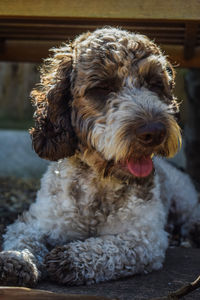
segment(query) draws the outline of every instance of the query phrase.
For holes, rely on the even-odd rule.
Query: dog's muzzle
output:
[[[147,148],[149,147],[151,149],[162,144],[164,141],[166,137],[167,132],[166,128],[164,124],[160,122],[149,122],[144,125],[137,128],[135,132],[137,141],[142,147]],[[145,177],[149,176],[152,172],[153,170],[153,166],[152,157],[153,153],[152,153],[145,156],[143,156],[137,159],[137,160],[133,157],[129,159],[126,163],[127,168],[131,174],[137,177]]]

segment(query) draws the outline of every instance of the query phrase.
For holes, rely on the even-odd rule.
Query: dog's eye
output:
[[[160,91],[164,89],[164,85],[162,81],[160,80],[154,82],[150,82],[150,88],[151,90],[157,92],[155,91]]]
[[[167,66],[166,69],[170,76],[173,77],[173,71],[171,67],[169,66]]]
[[[106,88],[100,87],[96,87],[89,89],[86,93],[86,97],[92,100],[104,103],[108,97],[108,96],[110,92],[110,90]]]

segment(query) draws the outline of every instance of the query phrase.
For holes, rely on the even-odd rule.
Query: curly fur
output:
[[[188,176],[177,170],[158,157],[153,158],[153,170],[146,176],[137,176],[130,172],[127,166],[131,159],[140,164],[146,157],[158,156],[171,157],[176,153],[181,145],[180,129],[175,119],[179,107],[173,95],[174,71],[167,59],[156,45],[146,37],[115,28],[104,28],[77,37],[70,45],[66,44],[54,50],[51,58],[47,59],[41,70],[41,84],[31,93],[36,110],[35,117],[36,125],[31,130],[34,149],[40,157],[55,161],[49,167],[41,182],[41,188],[38,192],[36,202],[13,224],[8,227],[4,239],[4,251],[0,253],[0,283],[7,284],[32,285],[47,274],[52,280],[68,285],[89,284],[114,279],[161,268],[168,243],[168,234],[165,230],[169,213],[173,211],[177,217],[172,227],[178,224],[182,227],[181,232],[184,237],[194,236],[194,229],[200,222],[200,208],[195,190]],[[154,139],[156,131],[148,132],[151,124],[164,128],[158,139]],[[137,135],[143,131],[143,140]],[[20,270],[16,267],[16,261],[20,266]]]
[[[32,137],[34,149],[39,156],[46,159],[57,160],[74,154],[76,147],[76,137],[71,124],[71,108],[72,96],[70,90],[71,83],[70,82],[70,76],[72,68],[72,60],[70,56],[66,55],[62,57],[55,55],[54,59],[48,61],[48,67],[45,63],[41,72],[41,84],[37,89],[33,90],[31,94],[36,110],[34,117],[36,121],[36,127],[30,130]]]

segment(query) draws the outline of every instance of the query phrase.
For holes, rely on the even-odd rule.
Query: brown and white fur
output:
[[[8,227],[4,239],[4,251],[0,253],[0,283],[29,286],[36,284],[39,279],[47,275],[53,280],[68,285],[75,285],[95,283],[159,269],[162,265],[168,245],[168,235],[165,230],[170,210],[177,214],[176,224],[182,224],[182,234],[186,236],[194,225],[200,221],[200,212],[196,192],[188,176],[174,168],[157,156],[172,157],[177,152],[181,143],[180,129],[175,119],[178,106],[173,94],[174,78],[173,68],[157,46],[145,36],[114,28],[109,27],[81,35],[70,44],[65,44],[59,48],[53,50],[53,56],[47,59],[41,71],[41,84],[31,93],[36,110],[35,115],[36,126],[31,131],[34,149],[40,157],[54,161],[49,167],[41,182],[41,188],[38,192],[36,202],[13,224]]]

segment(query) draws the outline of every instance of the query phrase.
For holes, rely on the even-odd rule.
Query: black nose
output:
[[[160,145],[163,141],[166,135],[166,129],[164,125],[162,123],[158,122],[156,123],[149,123],[143,126],[138,128],[136,131],[136,136],[139,142],[145,146],[155,146]]]

